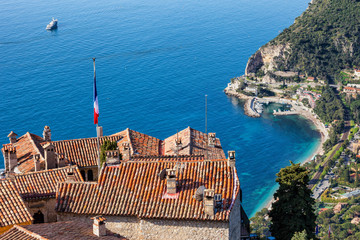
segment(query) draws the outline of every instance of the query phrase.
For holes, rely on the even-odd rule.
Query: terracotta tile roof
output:
[[[57,183],[60,182],[66,181],[68,172],[73,171],[76,181],[83,181],[82,177],[77,166],[66,166],[68,167],[47,170],[41,171],[22,174],[16,174],[14,179],[12,179],[13,183],[15,184],[16,188],[23,199],[36,198],[51,197],[55,197],[56,191]]]
[[[20,240],[47,240],[47,239],[26,229],[20,226],[16,225],[15,226],[0,236],[0,240],[15,240],[13,239]]]
[[[98,183],[59,183],[58,189],[56,210],[59,212],[68,213],[96,215],[129,215],[144,218],[183,219],[229,221],[229,212],[239,191],[239,181],[235,169],[228,166],[227,160],[195,161],[182,161],[178,171],[178,195],[175,199],[163,198],[166,192],[166,180],[160,180],[159,174],[163,169],[175,167],[175,161],[146,162],[125,162],[117,166],[113,166],[104,168],[100,177]],[[204,185],[209,189],[214,189],[216,194],[222,194],[223,202],[223,206],[212,218],[204,213],[203,201],[196,201],[193,197],[198,187]]]
[[[133,154],[144,155],[158,155],[160,154],[159,149],[161,140],[151,136],[138,132],[133,130],[127,129],[129,133],[128,137],[129,136],[131,140],[131,145],[129,146],[133,149]]]
[[[43,154],[43,149],[39,149],[40,143],[41,142],[43,141],[42,138],[36,135],[35,135],[28,132],[16,140],[16,143],[3,145],[2,152],[4,153],[5,150],[11,146],[15,147],[16,149],[16,154],[18,161],[18,167],[19,171],[24,172],[28,172],[34,169],[34,162],[32,161],[33,155],[38,154]]]
[[[0,240],[58,240],[71,239],[84,240],[99,239],[120,240],[118,239],[127,240],[122,237],[107,231],[108,236],[104,236],[98,237],[93,234],[93,228],[92,224],[81,222],[75,222],[69,221],[67,222],[59,222],[51,223],[37,224],[22,226],[15,225],[14,227],[0,236]]]
[[[209,159],[221,159],[226,157],[221,146],[220,140],[216,138],[214,147],[207,146],[205,142],[208,138],[206,134],[188,127],[182,131],[162,141],[156,138],[133,130],[127,129],[118,133],[100,138],[100,145],[107,139],[112,141],[116,141],[121,152],[123,143],[128,142],[133,156],[145,156],[176,155],[175,139],[179,136],[182,140],[182,146],[179,150],[179,155],[201,155],[208,156]],[[91,166],[96,166],[98,157],[97,148],[97,138],[85,138],[81,139],[65,140],[51,142],[55,147],[56,153],[64,155],[68,163],[74,164],[80,167]],[[29,133],[28,133],[17,139],[17,143],[4,145],[2,151],[9,147],[16,147],[18,162],[18,170],[24,173],[34,171],[34,167],[33,155],[40,154],[40,162],[44,167],[44,155],[42,146],[48,143],[39,136]]]
[[[32,218],[26,207],[15,186],[11,181],[7,180],[0,180],[0,227],[32,221]]]
[[[171,136],[164,140],[164,150],[163,154],[168,155],[175,155],[176,151],[175,140],[180,137],[183,146],[179,150],[179,154],[184,155],[202,155],[206,156],[207,154],[208,159],[224,159],[225,155],[220,142],[219,138],[216,138],[214,147],[208,146],[208,135],[204,133],[189,127],[172,136]]]
[[[360,91],[360,89],[359,88],[349,87],[344,87],[345,90]]]
[[[55,151],[58,153],[64,154],[66,159],[72,164],[75,164],[80,167],[89,166],[96,166],[98,157],[97,138],[85,138],[83,139],[66,140],[58,141],[52,141],[52,143],[55,147]],[[116,142],[124,138],[124,131],[116,135],[106,136],[99,138],[100,146],[104,143],[105,140],[116,141]]]
[[[126,162],[168,162],[168,161],[173,162],[177,162],[196,161],[202,161],[204,160],[204,156],[202,155],[179,155],[178,157],[171,155],[168,155],[164,156],[137,156]]]

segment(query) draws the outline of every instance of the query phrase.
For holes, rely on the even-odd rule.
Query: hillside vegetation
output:
[[[270,65],[272,69],[266,69],[265,63],[254,67],[255,72],[261,70],[266,72],[283,71],[295,71],[310,76],[331,80],[339,73],[341,69],[352,68],[360,64],[360,0],[315,0],[303,14],[295,20],[294,24],[287,28],[274,39],[261,48],[275,48],[278,46],[286,46],[282,52],[274,57]],[[249,61],[255,58],[253,54]]]

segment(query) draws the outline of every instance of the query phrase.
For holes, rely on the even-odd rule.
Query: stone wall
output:
[[[55,198],[51,198],[49,199],[33,201],[28,201],[24,200],[24,202],[27,208],[31,215],[32,216],[39,211],[44,215],[44,221],[45,223],[52,222],[56,222],[57,220],[57,214],[55,210],[56,201]]]
[[[236,199],[233,207],[230,213],[229,235],[229,239],[234,240],[240,240],[241,238],[241,213],[240,190],[238,194],[236,197]]]
[[[145,239],[149,240],[156,239],[172,239],[176,240],[191,239],[196,240],[229,239],[229,222],[209,221],[197,221],[175,220],[151,219],[139,219],[135,217],[130,217],[106,216],[106,228],[111,231],[119,234],[131,240],[134,239]],[[72,220],[79,221],[84,221],[92,223],[91,216],[60,213],[58,215],[58,221],[67,221]]]
[[[96,181],[98,180],[98,167],[96,166],[92,166],[90,167],[79,167],[79,170],[82,176],[84,181]],[[93,177],[92,180],[89,179],[89,172],[91,169]]]

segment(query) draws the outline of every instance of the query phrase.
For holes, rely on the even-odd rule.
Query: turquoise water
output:
[[[270,114],[256,120],[245,116],[238,100],[227,96],[222,92],[231,78],[243,74],[248,57],[262,45],[274,37],[306,9],[308,0],[296,0],[253,1],[247,0],[172,1],[166,0],[148,1],[140,0],[100,1],[71,0],[59,1],[0,1],[0,80],[2,95],[0,103],[1,115],[0,143],[8,143],[7,134],[12,130],[21,135],[28,131],[41,135],[44,125],[50,125],[54,139],[67,139],[94,136],[92,90],[92,57],[97,57],[97,72],[100,113],[99,123],[103,126],[105,134],[112,134],[128,127],[162,139],[188,126],[204,131],[204,95],[208,94],[208,129],[219,137],[225,150],[237,150],[237,167],[244,194],[244,206],[249,216],[274,192],[275,174],[291,160],[298,162],[310,156],[319,142],[319,135],[308,121],[296,116],[274,118]],[[52,17],[59,18],[59,30],[49,33],[44,29]]]

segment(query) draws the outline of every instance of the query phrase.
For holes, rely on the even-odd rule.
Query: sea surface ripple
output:
[[[41,135],[44,125],[50,125],[54,140],[79,138],[95,136],[95,128],[92,123],[93,113],[92,90],[93,72],[92,57],[96,57],[100,116],[100,123],[104,128],[104,134],[110,134],[129,128],[163,139],[188,126],[204,131],[204,95],[208,94],[208,131],[217,133],[225,150],[237,150],[237,168],[243,191],[243,204],[248,215],[252,215],[273,193],[275,185],[275,174],[291,160],[299,162],[310,156],[319,143],[319,135],[308,121],[296,116],[274,118],[270,114],[256,120],[245,116],[238,100],[227,96],[222,92],[231,78],[243,74],[247,60],[259,47],[273,38],[307,8],[308,0],[263,0],[181,1],[159,0],[155,1],[135,0],[110,0],[100,1],[79,0],[49,1],[42,0],[34,1],[15,0],[0,2],[0,82],[1,90],[0,139],[2,144],[8,143],[7,134],[12,130],[20,135],[30,132]],[[58,31],[49,32],[44,29],[52,17],[60,19]]]

